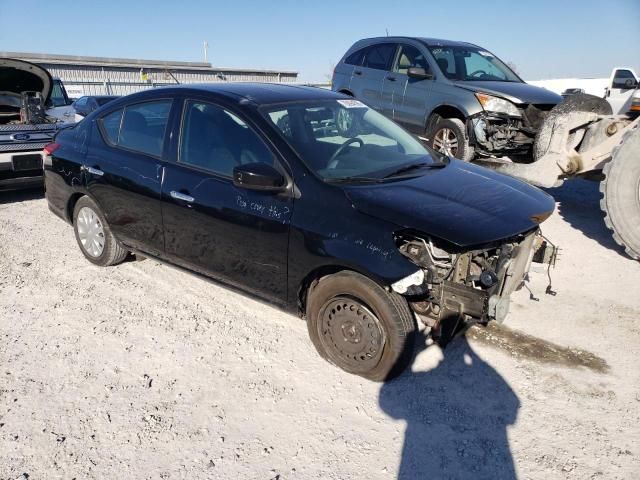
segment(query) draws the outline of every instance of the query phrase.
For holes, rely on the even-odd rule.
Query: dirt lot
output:
[[[348,375],[323,362],[314,351],[302,322],[273,308],[213,283],[150,260],[129,262],[117,267],[101,269],[86,262],[75,243],[72,229],[48,211],[45,200],[33,193],[0,194],[0,479],[81,478],[183,478],[309,479],[418,478],[627,479],[640,477],[640,264],[623,256],[605,229],[597,205],[597,185],[579,181],[554,191],[560,209],[545,225],[545,233],[565,248],[552,280],[558,296],[545,295],[546,277],[543,271],[532,272],[531,290],[541,301],[531,301],[526,290],[517,293],[506,328],[475,329],[443,351],[434,345],[422,347],[409,373],[383,386]]]

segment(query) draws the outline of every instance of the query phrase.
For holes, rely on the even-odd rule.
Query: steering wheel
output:
[[[331,169],[335,168],[337,164],[336,159],[344,150],[348,146],[353,143],[359,143],[360,147],[363,147],[364,145],[363,141],[359,138],[355,137],[354,138],[350,138],[345,141],[334,153],[330,158],[327,164],[327,168]]]
[[[480,69],[473,72],[468,76],[473,77],[474,77],[478,74],[488,75],[486,71]]]

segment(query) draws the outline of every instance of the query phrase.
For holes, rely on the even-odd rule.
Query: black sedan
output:
[[[76,113],[80,118],[76,118],[76,121],[80,120],[87,115],[102,106],[120,97],[118,96],[103,95],[101,96],[84,96],[74,101],[72,105]]]
[[[89,262],[103,266],[119,264],[131,252],[151,256],[215,278],[306,317],[310,336],[321,356],[345,370],[377,381],[401,371],[410,357],[417,320],[422,320],[440,337],[466,324],[505,319],[512,291],[521,286],[540,240],[538,224],[551,215],[555,204],[549,195],[520,181],[430,151],[405,130],[355,99],[322,89],[282,85],[225,83],[219,85],[171,87],[146,91],[121,98],[94,112],[74,127],[59,133],[45,156],[46,195],[51,210],[73,225],[78,245]]]

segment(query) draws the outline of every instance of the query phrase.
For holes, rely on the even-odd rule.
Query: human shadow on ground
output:
[[[384,384],[380,390],[379,402],[382,410],[392,417],[406,421],[406,429],[400,465],[397,478],[402,480],[439,479],[515,479],[516,475],[507,434],[507,427],[515,422],[520,404],[519,399],[504,379],[488,364],[478,357],[464,336],[458,336],[451,341],[443,351],[444,357],[436,367],[428,371],[412,372],[408,370],[401,376]],[[425,345],[424,337],[421,333],[417,345]]]
[[[601,245],[626,257],[624,249],[615,242],[611,232],[606,226],[604,220],[604,214],[600,206],[601,194],[599,190],[600,182],[578,179],[570,179],[559,187],[546,189],[547,193],[553,196],[558,203],[558,214],[572,226],[580,231],[586,236],[596,241]],[[542,229],[544,230],[544,223]]]

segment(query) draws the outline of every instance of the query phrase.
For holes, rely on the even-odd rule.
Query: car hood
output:
[[[543,217],[553,212],[555,205],[553,198],[541,190],[514,178],[472,164],[452,160],[446,167],[427,171],[424,175],[408,179],[376,184],[356,185],[345,187],[345,192],[355,208],[361,212],[395,224],[402,228],[413,229],[463,247],[479,245],[508,238],[536,227],[538,223],[531,217],[538,215]]]
[[[7,58],[0,58],[0,93],[20,95],[23,91],[36,91],[41,93],[44,101],[47,101],[51,93],[53,83],[52,78],[48,71],[42,67],[25,61]]]
[[[513,103],[522,104],[558,104],[563,100],[561,96],[555,93],[540,87],[518,82],[482,81],[456,81],[455,85],[462,88],[476,92],[481,92],[491,94],[505,98]]]

